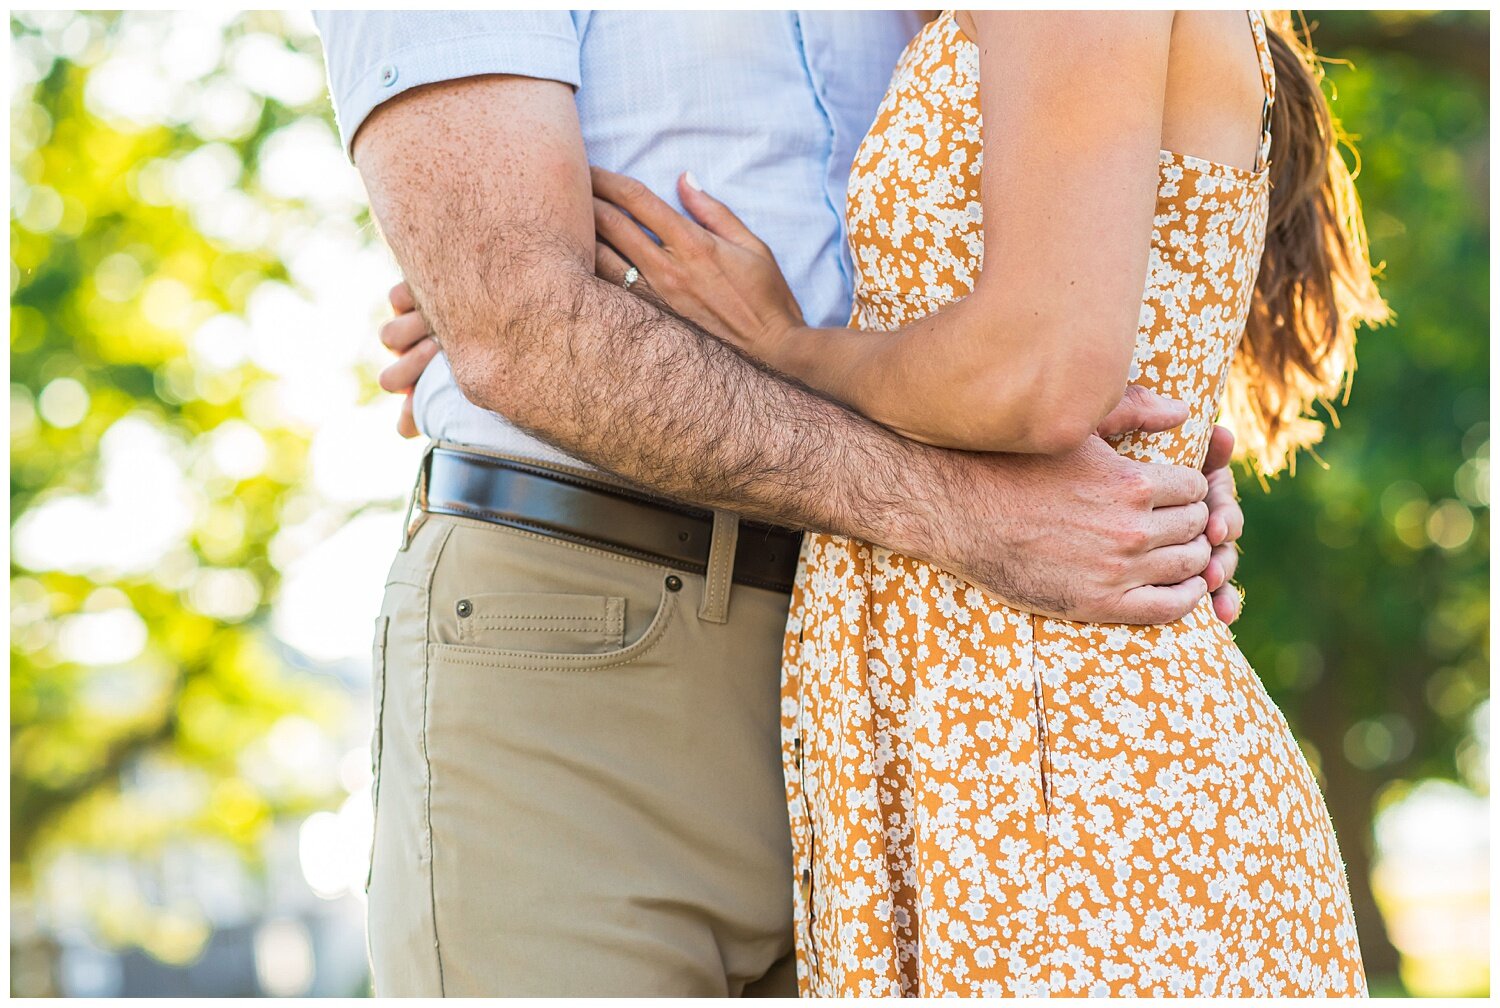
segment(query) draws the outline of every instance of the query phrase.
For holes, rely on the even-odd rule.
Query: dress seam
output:
[[[1031,634],[1031,644],[1030,667],[1033,690],[1033,702],[1036,715],[1037,732],[1038,770],[1043,817],[1050,817],[1050,773],[1048,762],[1046,708],[1041,677],[1038,667],[1037,621],[1040,617],[1033,613],[1029,618]]]

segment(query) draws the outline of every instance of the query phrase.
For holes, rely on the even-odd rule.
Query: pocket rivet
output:
[[[458,600],[456,608],[457,614],[460,618],[465,618],[471,615],[473,610],[472,603],[468,599]]]
[[[665,585],[668,591],[677,592],[682,588],[683,584],[681,578],[675,575],[669,575],[665,580]]]

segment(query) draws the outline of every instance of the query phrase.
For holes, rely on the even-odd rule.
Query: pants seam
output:
[[[432,770],[428,747],[428,724],[432,699],[430,692],[431,601],[432,585],[448,541],[452,533],[453,526],[447,526],[443,531],[441,540],[435,548],[433,561],[428,570],[425,583],[427,617],[424,633],[427,646],[423,647],[422,668],[422,693],[423,699],[421,733],[421,747],[424,775],[424,826],[427,840],[429,897],[433,939],[433,953],[437,969],[438,989],[439,996],[447,996],[437,918],[435,868],[435,844],[431,813],[432,803]]]

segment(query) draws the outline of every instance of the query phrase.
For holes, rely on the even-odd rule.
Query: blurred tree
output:
[[[326,208],[295,196],[257,169],[285,129],[308,121],[330,128],[315,36],[289,33],[279,14],[253,13],[229,21],[61,11],[18,15],[11,21],[11,53],[18,81],[12,105],[11,426],[12,434],[11,869],[17,905],[47,919],[37,886],[61,855],[135,865],[132,876],[147,881],[163,852],[195,836],[231,847],[253,867],[270,823],[342,798],[326,771],[273,780],[245,757],[276,731],[337,723],[347,711],[347,694],[333,680],[296,671],[265,625],[280,576],[273,545],[279,528],[305,518],[311,505],[305,487],[311,430],[277,406],[278,386],[240,319],[256,292],[281,289],[289,240],[319,224]],[[99,937],[109,943],[137,943],[169,962],[190,959],[208,933],[202,910],[152,891],[146,881],[128,899],[116,890],[90,912]],[[178,79],[157,79],[153,59],[165,47]],[[315,335],[282,332],[289,353]],[[46,970],[31,970],[30,982],[45,994]]]
[[[1265,495],[1243,480],[1247,520],[1241,578],[1248,598],[1236,635],[1316,762],[1346,860],[1369,974],[1393,976],[1398,962],[1370,890],[1371,818],[1379,803],[1397,796],[1390,782],[1437,776],[1488,789],[1471,734],[1472,715],[1488,693],[1489,438],[1488,417],[1488,13],[1450,12],[1307,12],[1320,53],[1350,62],[1330,64],[1327,87],[1344,127],[1355,139],[1361,170],[1359,181],[1375,260],[1385,262],[1383,292],[1396,314],[1395,325],[1363,334],[1352,397],[1318,452],[1327,468],[1303,460],[1294,478],[1283,478]]]
[[[1384,11],[1339,11],[1306,13],[1314,24],[1318,47],[1333,55],[1355,52],[1378,55],[1390,54],[1427,65],[1441,65],[1452,73],[1468,76],[1481,88],[1487,90],[1489,73],[1489,42],[1483,19],[1474,11],[1413,11],[1388,10]]]

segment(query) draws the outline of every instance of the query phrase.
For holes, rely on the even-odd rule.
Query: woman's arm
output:
[[[764,264],[771,256],[724,206],[686,183],[678,187],[684,204],[708,229],[664,230],[636,183],[596,172],[596,231],[638,267],[673,307],[769,363],[915,440],[970,450],[1057,453],[1079,446],[1121,401],[1132,356],[1149,256],[1172,16],[1169,12],[975,12],[972,32],[980,51],[985,157],[982,191],[985,225],[985,265],[970,296],[890,333],[808,328],[765,293]],[[663,248],[654,247],[616,206],[623,207],[663,238]]]
[[[942,311],[887,334],[830,332],[826,338],[785,340],[792,374],[825,366],[825,389],[896,429],[977,449],[1052,452],[1071,450],[1088,437],[1119,400],[1128,379],[1146,276],[1157,183],[1171,14],[989,11],[973,13],[979,50],[985,156],[981,196],[984,213],[984,263],[972,294]]]

